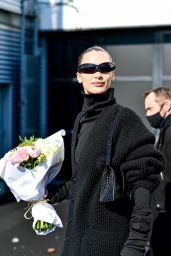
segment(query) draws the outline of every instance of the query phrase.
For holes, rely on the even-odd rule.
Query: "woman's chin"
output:
[[[95,87],[97,88],[93,88],[93,89],[89,91],[89,94],[102,94],[106,92],[109,88],[103,87]]]

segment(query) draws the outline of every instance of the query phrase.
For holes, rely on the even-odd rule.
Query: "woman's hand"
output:
[[[48,190],[46,189],[45,191],[44,198],[47,199],[48,195]]]

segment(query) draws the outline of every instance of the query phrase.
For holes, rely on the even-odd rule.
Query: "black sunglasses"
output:
[[[115,64],[112,62],[104,62],[106,63],[102,63],[98,65],[89,63],[87,63],[79,65],[78,70],[79,73],[92,74],[98,72],[98,71],[102,73],[105,73],[113,71],[115,68]]]

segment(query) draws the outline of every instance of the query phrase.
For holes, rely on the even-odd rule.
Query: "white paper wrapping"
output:
[[[43,140],[48,140],[52,141],[58,145],[57,150],[52,154],[47,157],[45,161],[41,163],[34,168],[30,170],[20,166],[18,167],[10,163],[7,159],[6,154],[0,161],[0,176],[6,183],[9,187],[11,191],[14,195],[17,201],[23,200],[24,201],[29,201],[42,200],[44,196],[47,184],[51,182],[59,172],[61,168],[64,158],[64,146],[63,139],[62,135],[64,135],[64,129],[52,135]]]
[[[51,205],[46,202],[42,202],[44,203],[39,203],[35,204],[32,208],[32,215],[34,219],[33,224],[33,230],[35,224],[38,220],[42,220],[46,222],[50,223],[54,225],[53,227],[47,230],[43,231],[35,230],[36,234],[41,235],[45,235],[53,231],[58,227],[58,228],[62,228],[63,226],[61,220],[58,215],[57,215],[55,210]]]
[[[28,202],[31,202],[44,199],[45,191],[47,186],[55,177],[59,172],[62,166],[64,158],[64,144],[63,137],[61,137],[65,135],[65,130],[60,130],[60,131],[44,139],[44,140],[48,141],[52,141],[58,145],[57,150],[51,154],[47,156],[46,160],[41,163],[34,168],[30,170],[20,166],[17,167],[9,162],[7,158],[7,153],[0,161],[0,176],[6,183],[15,197],[18,203],[21,200]],[[62,227],[61,221],[53,207],[47,203],[45,204],[35,204],[32,209],[33,218],[35,218],[33,222],[34,224],[37,219],[37,215],[39,218],[42,216],[44,221],[49,222],[46,220],[52,220],[48,223],[56,223],[54,227]]]

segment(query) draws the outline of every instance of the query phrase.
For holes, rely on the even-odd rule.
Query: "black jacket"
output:
[[[167,182],[171,182],[171,115],[169,115],[164,121],[164,122],[160,131],[160,135],[157,147],[162,151],[165,157],[165,166],[163,172],[164,180]]]
[[[79,155],[79,158],[76,163],[75,153],[80,127],[80,121],[85,113],[85,110],[79,114],[75,122],[72,139],[72,167],[73,175],[70,183],[68,183],[54,196],[53,201],[59,201],[69,198],[69,211],[65,242],[63,256],[117,256],[121,255],[121,250],[123,256],[135,256],[144,255],[144,249],[148,234],[151,215],[149,207],[150,199],[150,191],[154,190],[158,184],[157,174],[163,169],[164,160],[162,154],[157,150],[153,146],[155,138],[147,129],[143,124],[139,117],[131,110],[127,108],[123,108],[118,112],[119,104],[107,104],[99,114]],[[100,203],[99,198],[101,184],[102,174],[105,167],[107,140],[111,125],[114,118],[116,123],[112,142],[112,165],[117,175],[123,173],[127,184],[130,189],[134,190],[135,205],[133,210],[132,204],[128,198],[120,199],[111,203]]]
[[[160,130],[159,139],[156,146],[159,149],[164,153],[165,159],[165,165],[162,172],[162,178],[160,184],[154,192],[152,196],[153,221],[151,238],[151,242],[152,254],[149,254],[154,256],[163,255],[171,255],[171,241],[170,236],[171,224],[170,226],[171,212],[170,198],[171,192],[171,115],[169,115],[164,121]]]

